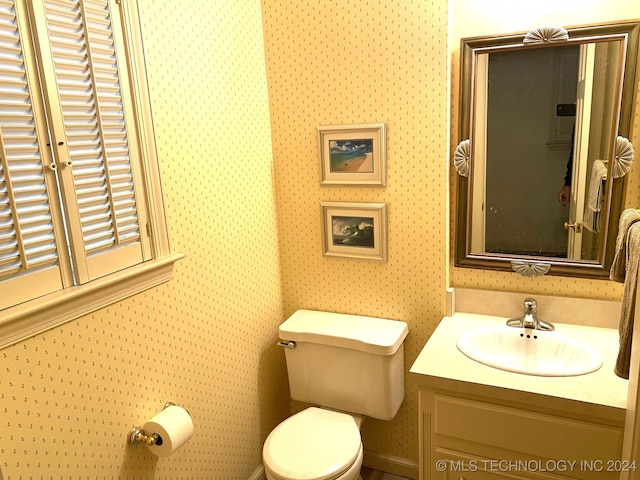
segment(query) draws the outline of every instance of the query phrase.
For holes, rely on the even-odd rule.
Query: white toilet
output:
[[[404,367],[403,342],[408,332],[407,323],[399,321],[299,309],[279,327],[280,343],[285,349],[291,397],[296,400],[326,408],[310,407],[286,419],[269,434],[263,447],[263,460],[267,480],[359,480],[363,457],[360,427],[365,416],[386,420],[394,418],[404,398]]]

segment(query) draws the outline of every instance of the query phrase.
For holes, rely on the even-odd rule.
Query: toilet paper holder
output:
[[[162,441],[161,437],[157,434],[148,435],[143,431],[141,427],[133,426],[129,432],[127,440],[129,444],[134,445],[144,443],[149,446],[155,445]],[[163,408],[164,409],[177,404],[171,402],[166,402]]]

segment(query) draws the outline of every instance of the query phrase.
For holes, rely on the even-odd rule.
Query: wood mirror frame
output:
[[[473,198],[474,161],[473,140],[475,124],[477,90],[476,81],[478,55],[490,52],[526,51],[530,49],[554,48],[559,46],[593,44],[604,42],[620,42],[617,68],[619,81],[616,87],[609,141],[609,158],[615,159],[616,139],[629,137],[630,133],[636,71],[640,22],[630,21],[604,25],[584,26],[565,29],[554,27],[539,28],[526,33],[502,36],[465,38],[461,42],[460,117],[459,135],[460,143],[453,155],[453,162],[459,174],[454,172],[457,178],[457,205],[455,236],[455,266],[499,270],[512,270],[527,276],[546,274],[593,278],[607,278],[614,254],[619,217],[624,203],[625,177],[613,178],[613,162],[608,162],[606,188],[604,188],[603,213],[600,230],[597,234],[597,256],[593,259],[580,259],[537,255],[533,253],[473,251],[471,247],[472,229],[471,211]],[[567,34],[568,38],[545,38],[547,34],[554,36],[558,32]],[[627,140],[627,147],[633,155],[633,148]]]

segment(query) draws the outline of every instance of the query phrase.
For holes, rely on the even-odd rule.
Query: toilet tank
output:
[[[298,310],[279,327],[279,338],[284,342],[295,342],[295,348],[285,348],[286,360],[291,397],[296,400],[347,412],[360,414],[383,420],[390,420],[395,416],[404,398],[404,365],[403,342],[409,329],[405,322],[360,316],[307,310]]]

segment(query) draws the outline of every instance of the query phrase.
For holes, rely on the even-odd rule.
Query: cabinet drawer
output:
[[[622,439],[622,429],[604,426],[506,407],[441,395],[434,395],[434,433],[439,436],[444,436],[552,459],[599,460],[614,460],[620,458]]]
[[[435,448],[434,477],[443,480],[512,480],[516,479],[539,480],[566,480],[573,477],[574,473],[569,467],[562,474],[540,471],[519,469],[515,467],[510,468],[510,465],[516,465],[516,460],[506,465],[502,462],[498,464],[492,460],[466,453],[447,449]]]

